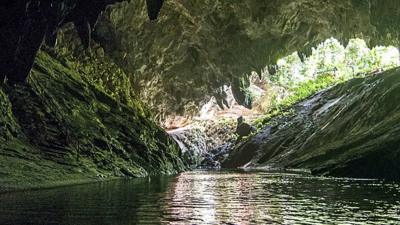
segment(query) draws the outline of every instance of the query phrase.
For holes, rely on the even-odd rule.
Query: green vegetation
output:
[[[379,46],[369,49],[364,40],[358,39],[351,39],[346,47],[342,46],[336,39],[331,38],[312,49],[312,53],[309,57],[305,57],[302,62],[297,52],[279,60],[275,68],[277,73],[270,75],[265,72],[261,75],[267,80],[269,87],[266,94],[260,102],[269,107],[265,107],[265,116],[255,121],[256,127],[261,127],[267,123],[273,117],[279,115],[288,113],[290,106],[309,97],[322,90],[334,85],[356,77],[361,77],[374,72],[386,70],[399,66],[399,51],[394,47],[387,47]]]
[[[379,46],[369,49],[364,40],[360,39],[351,39],[346,47],[334,38],[330,38],[313,49],[311,55],[301,60],[297,52],[278,60],[276,67],[276,74],[268,76],[264,73],[273,84],[289,89],[300,85],[304,82],[317,79],[319,75],[333,74],[336,79],[342,79],[347,80],[356,76],[360,76],[365,75],[374,71],[391,69],[400,65],[399,59],[400,55],[398,49],[392,46],[387,47]]]
[[[104,50],[99,46],[95,46],[93,51],[83,51],[78,54],[74,54],[66,47],[59,47],[54,53],[58,60],[62,61],[70,67],[83,75],[81,79],[93,85],[107,94],[117,101],[132,107],[139,109],[141,114],[147,117],[153,117],[150,111],[144,106],[142,102],[138,100],[138,97],[134,91],[135,89],[132,85],[130,78],[121,68],[104,55]]]
[[[303,100],[312,95],[323,89],[333,85],[336,84],[341,81],[334,78],[335,77],[329,74],[325,74],[327,75],[322,75],[318,76],[315,80],[310,80],[302,83],[298,86],[295,87],[291,89],[291,94],[281,102],[277,105],[277,108],[285,108],[290,106],[302,100]]]
[[[91,83],[83,80],[90,74],[80,73],[72,67],[68,61],[61,63],[45,52],[41,51],[38,55],[28,83],[17,87],[5,87],[0,90],[0,150],[0,191],[29,188],[46,187],[123,177],[138,177],[153,174],[171,174],[185,169],[185,164],[181,161],[179,148],[167,134],[153,121],[145,116],[141,108],[120,103]]]
[[[341,83],[318,94],[311,97],[305,101],[288,108],[281,114],[272,118],[268,121],[268,126],[264,126],[261,131],[246,140],[235,147],[223,165],[230,168],[242,167],[250,162],[256,167],[266,167],[310,170],[313,174],[346,177],[375,178],[398,180],[400,168],[399,163],[400,158],[398,145],[400,129],[396,126],[400,123],[400,106],[392,103],[400,101],[400,69],[396,68],[375,75],[352,79]]]

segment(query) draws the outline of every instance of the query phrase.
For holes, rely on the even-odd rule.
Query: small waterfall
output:
[[[207,150],[207,140],[206,133],[201,129],[197,127],[192,127],[188,127],[182,128],[167,132],[172,136],[172,137],[178,144],[182,152],[184,160],[193,168],[200,166],[205,157]]]
[[[221,163],[227,156],[235,140],[233,135],[235,131],[235,126],[232,124],[208,122],[204,123],[196,123],[183,128],[176,129],[168,132],[177,143],[182,151],[183,158],[192,168],[196,168],[200,167],[205,168],[219,168]]]

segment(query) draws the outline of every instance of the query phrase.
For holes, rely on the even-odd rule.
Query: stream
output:
[[[162,224],[325,224],[340,223],[351,224],[400,224],[400,183],[393,183],[374,180],[341,179],[317,177],[305,174],[258,171],[247,172],[241,171],[210,171],[198,170],[179,174],[175,176],[163,176],[135,179],[110,181],[49,189],[6,193],[0,194],[0,224]]]

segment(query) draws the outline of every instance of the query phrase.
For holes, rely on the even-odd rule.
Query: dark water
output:
[[[161,224],[267,224],[271,223],[298,224],[400,224],[400,184],[366,180],[334,179],[319,178],[306,175],[259,172],[216,172],[196,171],[181,174],[175,177],[157,177],[141,179],[116,181],[44,190],[1,194],[0,199],[0,224]]]

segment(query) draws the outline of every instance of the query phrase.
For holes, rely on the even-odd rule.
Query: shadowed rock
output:
[[[307,56],[312,52],[312,48],[329,38],[334,37],[344,44],[352,37],[363,38],[370,47],[377,45],[392,45],[399,46],[400,11],[396,0],[300,0],[246,0],[236,1],[218,0],[214,1],[204,0],[191,1],[173,0],[165,1],[163,7],[168,10],[156,26],[149,27],[145,19],[144,0],[136,0],[126,4],[119,4],[108,11],[96,27],[96,41],[100,42],[109,56],[128,73],[135,74],[135,81],[145,80],[148,85],[136,85],[132,82],[134,89],[147,104],[161,115],[176,114],[185,115],[197,112],[192,108],[177,107],[181,105],[196,105],[198,110],[207,97],[214,96],[222,102],[224,96],[215,91],[222,86],[233,85],[236,100],[241,104],[249,106],[251,102],[250,96],[245,94],[246,85],[241,85],[239,78],[254,71],[259,73],[267,65],[275,65],[278,59],[298,51],[300,57]],[[270,67],[269,73],[274,75],[274,67]],[[155,58],[160,59],[161,64],[157,64]],[[129,13],[137,9],[137,13]]]
[[[88,74],[81,74],[67,67],[44,52],[39,51],[32,70],[29,83],[0,87],[0,191],[28,188],[47,187],[122,177],[135,177],[161,173],[169,174],[184,170],[185,166],[180,157],[180,151],[174,141],[159,127],[145,115],[144,110],[140,105],[129,107],[113,99],[90,83],[82,81],[82,76],[92,76]]]
[[[44,41],[52,48],[56,43],[57,31],[59,27],[68,22],[73,22],[76,28],[84,46],[90,48],[91,31],[95,24],[100,13],[109,5],[122,0],[103,0],[99,1],[91,0],[63,0],[59,1],[29,0],[24,0],[12,1],[8,0],[0,2],[0,28],[2,32],[0,35],[0,46],[1,50],[0,57],[0,82],[3,83],[6,77],[10,84],[24,83],[31,69],[37,53]],[[161,9],[163,1],[152,0],[148,0],[148,13],[151,20],[156,19],[159,11]]]
[[[154,20],[157,19],[159,13],[161,9],[164,2],[164,0],[146,0],[148,16],[149,16],[150,20]]]

